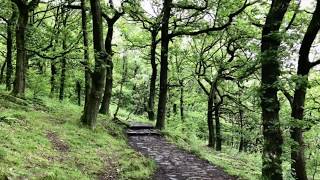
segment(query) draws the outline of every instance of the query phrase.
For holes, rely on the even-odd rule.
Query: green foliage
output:
[[[280,124],[284,140],[283,151],[283,163],[284,179],[291,179],[290,155],[291,147],[294,143],[290,137],[290,127],[300,127],[304,129],[305,147],[305,154],[309,179],[320,179],[320,142],[318,133],[320,129],[319,73],[317,68],[310,72],[309,78],[296,76],[297,52],[311,15],[298,6],[296,2],[292,1],[280,32],[271,34],[272,41],[282,40],[280,50],[260,54],[261,29],[270,4],[263,1],[246,8],[245,12],[240,13],[227,28],[221,31],[209,32],[196,36],[180,36],[170,39],[167,109],[167,128],[164,132],[171,141],[184,148],[219,166],[231,174],[239,176],[244,179],[260,179],[263,142],[260,103],[260,97],[263,90],[260,85],[261,54],[270,58],[277,52],[282,62],[272,64],[281,67],[280,78],[272,86],[279,89],[278,95],[280,103]],[[110,169],[118,173],[120,179],[148,179],[155,168],[155,163],[136,153],[127,144],[122,125],[111,116],[99,115],[97,129],[93,132],[80,126],[79,121],[83,108],[73,105],[77,102],[76,83],[80,82],[81,86],[80,99],[83,105],[85,90],[81,20],[80,10],[68,10],[59,6],[61,2],[41,3],[35,11],[30,13],[29,24],[27,28],[26,43],[28,61],[26,98],[22,99],[11,96],[0,82],[0,180],[9,177],[16,179],[25,178],[44,179],[93,179],[104,170],[106,160],[110,159],[115,164],[108,164]],[[162,6],[160,1],[141,2],[129,1],[121,8],[116,2],[114,10],[108,2],[102,2],[102,9],[105,14],[112,16],[116,9],[127,13],[114,25],[113,52],[113,93],[111,105],[111,115],[119,105],[118,117],[121,124],[130,121],[150,122],[145,111],[148,99],[151,70],[150,59],[151,29],[160,27]],[[237,11],[245,1],[214,0],[208,2],[208,9],[201,11],[172,8],[169,26],[169,33],[195,31],[213,26],[220,27],[229,20],[230,14]],[[217,152],[205,146],[208,139],[207,110],[208,96],[204,90],[210,91],[211,82],[217,80],[215,91],[219,91],[220,95],[224,97],[219,114],[223,144],[222,152]],[[291,108],[287,98],[284,94],[285,90],[292,96],[296,86],[308,88],[303,121],[291,119]],[[70,152],[63,154],[57,151],[45,135],[49,131],[57,133],[59,138],[70,146]],[[0,67],[4,66],[4,77],[6,68],[3,64],[6,56],[6,22],[0,19]],[[92,44],[92,27],[90,11],[87,11],[88,17],[87,21],[89,40],[89,60],[87,67],[94,69],[94,54]],[[63,102],[56,101],[60,89],[62,58],[67,60],[65,85]],[[9,19],[12,12],[10,0],[1,0],[0,16]],[[121,92],[120,87],[124,72],[122,66],[124,53],[127,57],[126,62],[128,70]],[[181,0],[174,2],[181,5],[195,4],[202,5],[202,1]],[[156,61],[159,72],[161,48],[159,42],[156,51]],[[245,152],[238,152],[241,136],[245,142]],[[296,12],[296,17],[289,30],[284,30]],[[157,73],[156,96],[159,92],[159,73]],[[13,47],[13,61],[15,65],[15,54],[17,49]],[[229,51],[235,50],[234,59],[229,59],[232,55]],[[53,74],[51,65],[55,65],[57,71]],[[185,115],[180,116],[180,104]],[[103,30],[105,36],[108,29],[104,25]],[[315,52],[310,58],[318,59]],[[149,2],[152,7],[142,7]],[[204,88],[199,86],[199,82],[203,82]],[[157,42],[162,39],[158,33]],[[267,110],[272,110],[279,108],[275,106]],[[240,111],[244,112],[241,119]],[[154,12],[149,12],[153,8]]]
[[[31,71],[33,70],[29,71],[28,72],[28,86],[32,92],[33,96],[33,98],[38,98],[36,97],[44,96],[49,94],[49,83],[48,85],[49,80],[48,77],[35,71]]]

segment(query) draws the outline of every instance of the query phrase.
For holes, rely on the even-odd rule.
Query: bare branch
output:
[[[285,30],[287,30],[285,31],[289,30],[293,23],[299,11],[300,3],[301,5],[301,0],[298,0],[298,3],[294,13],[292,17]]]
[[[312,68],[320,64],[320,58],[319,60],[312,62],[310,62],[310,67]]]

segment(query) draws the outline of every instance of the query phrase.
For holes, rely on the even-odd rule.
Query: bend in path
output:
[[[157,180],[234,180],[238,178],[231,176],[227,174],[217,167],[210,164],[206,161],[184,150],[179,149],[178,147],[168,142],[165,138],[158,135],[154,133],[152,129],[140,129],[136,127],[128,131],[132,132],[131,133],[128,138],[129,138],[129,143],[134,149],[151,158],[155,160],[158,168],[155,174],[152,179]],[[135,135],[134,132],[138,132]]]

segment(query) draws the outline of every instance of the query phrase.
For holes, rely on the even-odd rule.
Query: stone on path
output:
[[[234,180],[238,178],[229,175],[224,172],[220,169],[210,164],[206,161],[201,159],[194,155],[184,150],[179,149],[178,147],[166,141],[164,137],[160,136],[160,132],[156,130],[150,125],[139,123],[131,123],[131,125],[127,132],[129,140],[129,143],[134,149],[151,158],[154,159],[158,167],[157,171],[153,177],[154,180]]]

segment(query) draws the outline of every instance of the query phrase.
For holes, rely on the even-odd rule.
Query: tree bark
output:
[[[108,23],[108,30],[107,35],[105,41],[105,45],[106,51],[108,55],[107,64],[107,69],[106,78],[105,89],[103,99],[101,105],[100,111],[99,112],[103,114],[109,114],[110,112],[110,106],[112,94],[113,80],[113,71],[112,52],[112,48],[113,30],[114,32],[113,27],[114,23],[110,23],[109,25]]]
[[[64,97],[65,82],[66,76],[66,57],[63,57],[61,60],[61,70],[60,83],[59,98],[60,101],[63,101]]]
[[[207,121],[209,134],[208,141],[208,147],[214,148],[215,146],[215,141],[216,139],[215,134],[215,130],[213,120],[213,112],[214,108],[213,105],[214,101],[212,87],[208,96],[207,107]]]
[[[84,50],[83,54],[85,69],[85,104],[87,103],[90,92],[91,86],[91,77],[89,63],[89,49],[87,25],[87,18],[86,9],[85,0],[81,0],[81,18],[82,26],[83,44],[83,50]]]
[[[243,111],[240,107],[239,111],[239,115],[240,131],[240,139],[239,148],[239,152],[240,152],[244,151],[245,145],[244,137],[243,132],[244,131],[243,126]]]
[[[26,42],[25,35],[26,37],[26,29],[28,24],[29,12],[35,9],[39,3],[41,1],[37,0],[32,0],[32,1],[28,3],[27,1],[19,0],[11,0],[17,5],[19,12],[18,21],[16,27],[16,46],[17,50],[16,61],[16,71],[15,75],[14,86],[12,92],[13,95],[18,96],[24,97],[25,93],[26,83],[26,74],[28,66],[27,56],[27,52],[25,48]]]
[[[153,30],[155,31],[151,31],[151,35],[152,39],[150,53],[150,59],[152,70],[152,72],[150,80],[149,94],[148,105],[147,109],[148,115],[149,120],[155,120],[154,106],[154,102],[156,91],[157,70],[156,56],[156,52],[157,44],[156,39],[158,32],[157,30]]]
[[[93,32],[93,38],[95,54],[95,66],[94,71],[92,74],[92,86],[88,98],[88,100],[84,107],[84,111],[81,120],[82,123],[94,129],[96,124],[96,120],[105,84],[106,69],[105,67],[107,55],[104,46],[103,40],[102,17],[101,11],[100,0],[90,0],[91,10],[92,14]]]
[[[51,64],[51,74],[50,83],[51,85],[50,96],[53,97],[55,92],[56,86],[56,80],[55,80],[57,72],[56,66],[54,61],[52,59]]]
[[[219,118],[220,112],[220,107],[219,103],[214,103],[214,114],[215,120],[216,136],[216,151],[221,151],[222,147],[222,141],[221,132],[220,117]]]
[[[6,49],[7,47],[6,58],[7,67],[6,70],[6,88],[9,92],[11,89],[11,80],[13,72],[12,57],[13,39],[13,33],[12,33],[14,25],[14,20],[16,15],[13,14],[16,14],[15,9],[16,8],[12,8],[13,10],[12,15],[8,22],[7,27],[7,34]]]
[[[156,127],[158,129],[164,129],[165,125],[166,107],[167,98],[168,82],[167,84],[168,78],[168,62],[169,42],[170,38],[168,33],[169,25],[170,14],[171,10],[172,0],[164,0],[163,7],[163,14],[161,32],[161,39],[162,37],[161,46],[161,56],[160,61],[161,65],[160,72],[160,88],[158,106],[157,118]]]
[[[27,60],[25,45],[25,37],[28,20],[28,10],[27,5],[25,5],[17,4],[19,11],[18,22],[16,28],[16,45],[17,49],[16,60],[16,70],[15,74],[14,87],[12,92],[14,96],[19,96],[23,97],[25,92],[25,86],[26,74],[27,66],[26,68]]]
[[[3,83],[4,75],[4,71],[6,67],[7,61],[5,60],[1,67],[0,74],[0,83],[2,84]]]
[[[291,160],[292,158],[291,164],[292,174],[295,179],[300,180],[308,180],[307,176],[305,159],[304,152],[303,129],[300,125],[297,125],[299,121],[303,120],[304,116],[304,112],[305,100],[307,91],[308,79],[309,72],[312,67],[310,63],[309,58],[310,49],[320,29],[320,24],[319,20],[320,16],[320,1],[318,0],[315,11],[313,15],[310,23],[305,34],[300,48],[299,55],[297,74],[302,80],[296,83],[295,90],[292,104],[292,108],[291,117],[294,118],[297,124],[293,124],[290,129],[291,137],[294,143],[291,147]]]
[[[262,160],[262,178],[266,180],[282,180],[282,159],[281,161],[283,139],[280,127],[279,112],[280,107],[277,95],[278,89],[276,84],[280,73],[280,66],[278,54],[279,48],[281,41],[281,37],[278,35],[281,24],[290,2],[290,0],[273,0],[272,4],[267,16],[265,24],[262,31],[261,52],[262,56],[261,57],[262,68],[261,75],[262,80],[261,83],[261,106],[262,110],[263,132],[264,140]]]
[[[61,67],[60,82],[59,99],[61,101],[63,101],[64,97],[65,84],[66,74],[66,59],[65,55],[64,55],[61,60]],[[63,28],[67,28],[67,23],[68,15],[63,9],[62,15],[64,15],[63,24]],[[64,32],[63,35],[62,48],[65,52],[67,48],[67,42],[66,35]]]
[[[180,115],[181,121],[184,121],[184,84],[183,80],[181,80],[179,81],[180,87]]]
[[[81,85],[80,81],[78,81],[76,83],[76,87],[77,99],[78,101],[77,100],[79,107],[81,104]]]
[[[112,95],[113,77],[113,65],[112,58],[113,54],[112,49],[112,42],[114,29],[114,25],[117,21],[124,13],[125,12],[120,12],[115,9],[114,8],[112,0],[109,2],[111,6],[115,12],[114,16],[111,18],[107,16],[109,15],[103,14],[103,16],[107,22],[108,26],[107,37],[106,35],[105,43],[105,47],[107,55],[107,68],[106,77],[105,90],[102,103],[101,102],[101,107],[99,112],[103,114],[109,114]]]

